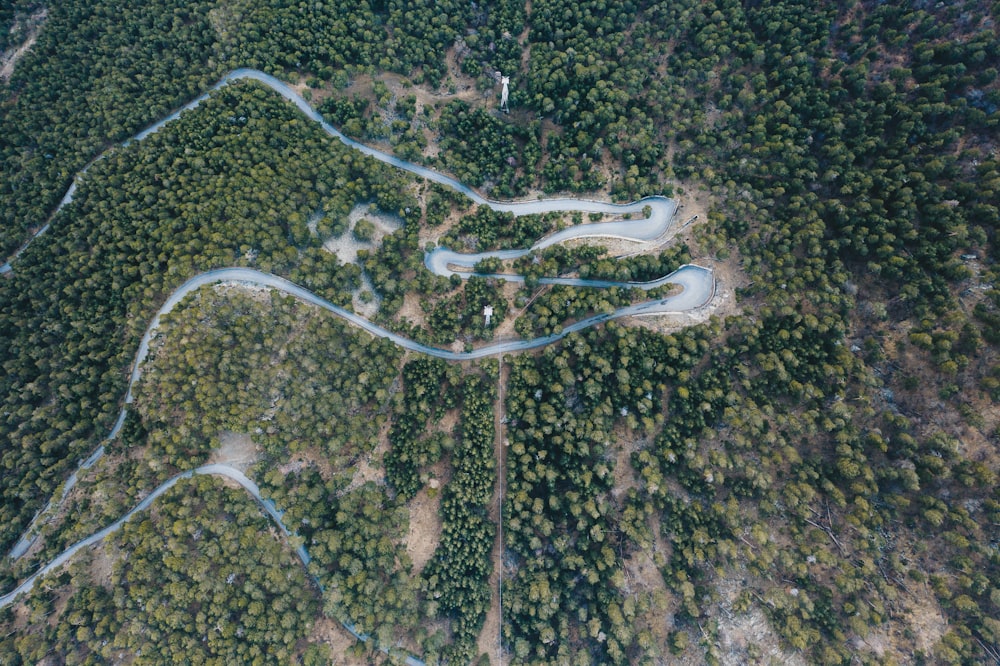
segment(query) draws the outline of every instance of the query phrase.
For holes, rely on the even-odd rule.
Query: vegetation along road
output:
[[[284,278],[247,268],[224,268],[197,275],[175,290],[154,316],[142,339],[135,358],[123,410],[106,440],[117,437],[149,350],[149,344],[162,316],[169,312],[189,294],[202,287],[220,283],[238,283],[274,289],[331,312],[378,337],[385,338],[406,349],[451,361],[475,360],[503,352],[512,353],[538,348],[561,340],[569,334],[621,317],[684,312],[704,307],[714,295],[715,283],[711,269],[687,264],[671,274],[650,282],[631,283],[573,278],[542,278],[541,283],[600,288],[633,287],[648,290],[670,283],[684,288],[680,294],[629,306],[583,319],[550,335],[523,340],[501,342],[469,351],[458,352],[426,345],[396,334]],[[379,151],[349,139],[324,120],[305,100],[280,80],[256,70],[239,69],[224,77],[212,90],[239,79],[255,79],[279,93],[329,133],[351,147],[381,161],[456,190],[481,205],[517,216],[562,211],[569,211],[618,215],[619,220],[569,227],[546,237],[528,249],[464,255],[441,247],[425,254],[425,266],[437,275],[466,277],[471,273],[455,272],[449,266],[471,268],[485,258],[513,259],[570,239],[588,237],[612,237],[644,242],[661,238],[669,231],[677,203],[665,197],[651,197],[627,205],[575,199],[555,199],[518,202],[495,202],[487,200],[471,188],[452,178]],[[213,464],[186,471],[166,481],[115,522],[76,543],[0,598],[0,608],[10,604],[17,596],[30,591],[36,579],[60,567],[80,549],[100,541],[148,506],[180,480],[197,474],[221,475],[236,481],[254,497],[287,537],[290,533],[274,505],[261,497],[258,486],[240,471],[227,465]],[[207,92],[125,142],[142,140],[208,98]],[[28,549],[35,526],[33,522],[10,554],[17,559]],[[71,200],[86,167],[74,179],[52,216]],[[82,470],[91,467],[103,453],[103,445],[79,465]],[[13,262],[27,244],[0,268],[0,273],[11,272]],[[295,550],[303,564],[308,564],[310,557],[302,545]],[[76,472],[65,483],[61,501],[75,484]],[[512,282],[524,280],[520,275],[501,275]],[[48,231],[48,223],[36,232],[33,238]]]

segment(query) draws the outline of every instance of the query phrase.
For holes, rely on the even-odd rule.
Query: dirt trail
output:
[[[9,80],[19,59],[34,45],[41,28],[48,16],[48,8],[42,8],[28,17],[26,24],[27,36],[24,42],[15,48],[9,49],[0,55],[0,81],[5,82]],[[17,21],[10,31],[15,32],[19,27]]]
[[[500,644],[502,584],[502,502],[505,478],[507,450],[504,428],[505,409],[503,401],[503,388],[509,380],[509,365],[501,363],[498,384],[498,393],[497,406],[494,411],[495,440],[494,445],[497,466],[493,499],[489,511],[489,517],[498,527],[491,559],[495,566],[490,578],[491,603],[481,632],[477,642],[478,651],[489,656],[490,663],[499,666],[510,663],[509,655],[502,654]]]

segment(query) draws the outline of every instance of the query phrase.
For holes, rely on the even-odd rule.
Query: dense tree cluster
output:
[[[669,247],[656,254],[641,254],[624,257],[609,257],[605,248],[595,245],[585,245],[574,248],[558,245],[551,246],[538,253],[533,252],[517,260],[514,265],[517,273],[529,278],[529,284],[534,286],[536,278],[560,276],[574,271],[583,279],[606,280],[621,282],[649,282],[665,276],[692,260],[687,244],[681,243]]]
[[[447,448],[452,448],[451,433],[427,432],[429,420],[440,421],[446,411],[458,405],[458,390],[456,384],[456,368],[439,359],[421,357],[408,362],[403,368],[403,392],[389,432],[390,451],[384,456],[387,480],[404,500],[412,497],[424,483],[420,477],[420,471],[438,461]]]
[[[304,640],[317,616],[319,595],[289,546],[276,537],[271,523],[244,490],[227,488],[208,476],[180,482],[159,499],[155,512],[138,515],[94,554],[82,556],[81,566],[59,576],[55,588],[32,596],[30,621],[36,632],[12,632],[10,614],[0,620],[6,629],[0,641],[0,658],[5,664],[34,663],[57,655],[66,663],[103,663],[127,658],[135,663],[198,662],[287,663],[302,655]],[[115,558],[109,581],[91,582],[86,559]]]
[[[458,179],[471,186],[481,186],[493,198],[503,199],[521,195],[535,179],[535,162],[542,156],[536,134],[529,129],[503,122],[491,113],[481,108],[473,108],[467,103],[455,100],[444,108],[438,121],[441,131],[439,162]]]
[[[232,288],[199,292],[161,323],[163,344],[156,347],[135,393],[148,429],[155,432],[149,440],[151,458],[180,468],[206,454],[206,448],[223,430],[249,434],[270,454],[280,458],[313,446],[337,469],[373,449],[383,417],[378,413],[389,403],[389,387],[397,372],[400,349],[390,342],[361,333],[335,316],[271,291],[261,300]]]
[[[457,251],[482,251],[513,248],[518,249],[529,247],[542,237],[559,227],[562,217],[560,213],[552,213],[515,216],[511,213],[494,211],[486,205],[477,207],[471,214],[462,216],[457,224],[442,237],[441,244]]]
[[[494,436],[495,377],[484,377],[473,375],[465,379],[460,427],[461,433],[452,457],[452,477],[444,489],[441,502],[442,535],[433,558],[423,573],[430,616],[438,614],[452,618],[454,644],[447,659],[463,663],[470,662],[475,653],[475,642],[482,628],[491,597],[488,581],[493,567],[490,557],[495,537],[495,525],[486,514],[492,497],[495,477]]]
[[[692,260],[688,244],[680,243],[662,250],[659,254],[642,254],[614,260],[606,259],[585,263],[579,267],[580,277],[592,279],[605,279],[626,282],[643,282],[652,281],[668,275]]]
[[[549,348],[536,358],[520,355],[513,363],[507,408],[511,420],[505,507],[505,544],[517,558],[513,579],[505,587],[505,637],[517,661],[524,663],[629,663],[649,648],[649,629],[639,621],[651,599],[624,594],[623,557],[633,547],[622,524],[625,508],[610,492],[614,481],[613,427],[624,415],[637,426],[651,430],[664,418],[657,403],[667,381],[687,373],[704,352],[708,340],[696,333],[678,339],[610,325],[608,334],[573,335],[560,348]]]
[[[500,0],[496,2],[477,4],[477,11],[472,15],[470,26],[462,40],[456,54],[460,58],[463,72],[495,84],[493,77],[496,72],[509,75],[522,70],[523,44],[518,40],[525,28],[527,9],[526,3],[515,0]]]
[[[0,101],[0,122],[5,127],[0,140],[0,160],[4,165],[0,188],[0,254],[5,257],[25,240],[26,229],[41,227],[69,185],[70,177],[110,144],[122,140],[204,91],[221,75],[221,63],[211,61],[215,36],[207,15],[212,3],[159,0],[140,7],[121,7],[108,2],[74,2],[49,5],[47,20],[34,45],[17,64]]]
[[[385,210],[400,210],[404,221],[403,228],[383,239],[381,244],[372,250],[359,250],[358,259],[381,297],[380,314],[385,322],[402,307],[406,292],[431,293],[447,290],[447,280],[431,273],[423,264],[423,255],[419,248],[418,234],[421,208],[412,196],[406,196],[403,209],[381,208]]]
[[[310,567],[324,585],[324,611],[329,617],[351,624],[358,633],[371,634],[379,645],[392,646],[402,636],[410,633],[419,620],[417,597],[418,584],[410,575],[410,563],[400,539],[405,532],[407,521],[405,508],[387,496],[386,489],[369,482],[344,494],[325,498],[313,488],[310,492],[320,502],[309,506],[311,518],[306,534],[310,534],[306,542],[314,559]]]
[[[524,338],[560,333],[566,324],[596,314],[609,314],[618,308],[630,304],[634,298],[653,298],[653,292],[615,287],[603,289],[557,285],[534,298],[515,322],[515,330]]]
[[[25,43],[29,36],[33,16],[38,16],[43,7],[41,3],[36,0],[18,0],[11,2],[5,3],[0,9],[0,51],[5,51],[11,48],[15,48]]]
[[[438,343],[447,343],[462,338],[469,340],[474,338],[488,340],[492,338],[493,332],[504,320],[508,309],[507,301],[501,291],[502,279],[472,276],[453,295],[439,299],[430,309],[427,320],[431,333],[431,339]],[[492,309],[492,314],[488,319],[485,315],[487,306]]]

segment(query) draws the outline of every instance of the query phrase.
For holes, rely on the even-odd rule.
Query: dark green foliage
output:
[[[495,526],[487,516],[488,505],[493,493],[495,473],[494,442],[494,379],[472,375],[465,380],[461,421],[461,436],[452,458],[453,477],[444,489],[440,511],[443,523],[441,540],[430,563],[422,574],[430,606],[439,614],[452,618],[455,643],[452,649],[452,658],[468,663],[474,655],[475,643],[482,628],[491,597],[488,581],[493,567],[490,558],[495,536]]]
[[[28,39],[32,24],[38,25],[43,22],[41,16],[42,4],[34,0],[16,0],[2,4],[0,8],[0,51],[5,51],[10,47],[15,47],[21,45]]]
[[[395,638],[410,631],[418,620],[415,582],[411,579],[405,547],[399,544],[407,523],[406,510],[387,497],[383,488],[368,483],[334,500],[326,499],[327,517],[316,529],[309,542],[310,552],[314,558],[313,567],[325,587],[324,612],[331,618],[352,623],[357,632],[372,634],[381,645],[392,645]]]
[[[330,96],[318,107],[321,114],[347,136],[361,138],[366,135],[367,112],[370,105],[369,101],[357,96],[350,100],[334,96]]]
[[[995,139],[1000,107],[995,7],[976,0],[934,3],[678,0],[645,3],[553,0],[478,3],[149,3],[140,10],[95,2],[55,4],[34,48],[20,62],[0,104],[0,247],[13,248],[44,221],[74,172],[103,150],[203,90],[229,65],[251,65],[343,89],[354,75],[372,76],[377,105],[332,97],[322,109],[353,136],[385,139],[403,156],[422,157],[425,121],[414,95],[392,100],[378,70],[409,72],[417,85],[445,83],[447,49],[483,92],[495,88],[494,71],[511,75],[511,115],[498,115],[491,100],[443,108],[440,158],[448,169],[503,196],[529,188],[582,191],[607,185],[618,199],[671,192],[674,176],[717,206],[693,231],[693,249],[744,258],[738,315],[671,337],[611,325],[514,363],[507,412],[511,419],[505,535],[504,643],[515,663],[648,663],[658,660],[719,661],[719,614],[762,608],[785,645],[815,663],[873,660],[860,639],[874,631],[900,636],[914,597],[941,608],[947,631],[926,655],[897,639],[881,659],[971,664],[996,660],[997,623],[995,409],[1000,383],[996,345],[998,180]],[[243,262],[278,271],[341,303],[359,275],[320,252],[305,223],[317,211],[323,238],[361,200],[404,217],[404,229],[361,258],[389,318],[416,291],[432,331],[403,320],[390,325],[420,339],[490,335],[471,320],[498,292],[487,280],[460,287],[423,269],[418,220],[437,226],[468,202],[432,185],[423,210],[404,181],[312,132],[284,105],[247,85],[217,95],[177,126],[92,166],[76,199],[0,285],[1,543],[5,549],[77,458],[90,451],[111,421],[135,340],[159,300],[187,276],[209,267]],[[417,491],[430,463],[451,460],[455,472],[441,502],[446,536],[420,582],[440,598],[421,598],[400,545],[405,520],[397,499],[370,485],[338,497],[376,422],[355,424],[365,440],[344,445],[346,424],[328,426],[321,412],[347,410],[363,420],[385,396],[368,395],[397,356],[380,347],[360,349],[354,338],[336,350],[387,357],[374,382],[356,392],[344,373],[320,371],[322,351],[294,349],[317,382],[315,398],[279,381],[296,414],[264,434],[272,453],[300,446],[343,454],[345,467],[326,480],[313,468],[269,482],[312,549],[331,615],[352,616],[390,645],[427,610],[450,619],[456,645],[443,649],[444,632],[420,639],[430,654],[465,662],[484,606],[491,529],[475,499],[486,496],[487,433],[487,385],[468,379],[458,447],[431,425],[457,404],[458,372],[421,360],[408,367],[390,435],[389,478],[404,499]],[[35,629],[2,639],[2,661],[42,661],[54,647],[70,661],[103,641],[149,636],[116,615],[120,597],[90,586],[48,627],[57,596],[41,589],[24,606]],[[197,438],[177,428],[176,452],[203,453],[212,429],[237,424],[263,379],[222,354],[202,385],[171,381],[163,390],[211,407]],[[568,271],[620,280],[656,278],[690,259],[681,245],[658,256],[612,262],[589,250],[552,250],[524,268],[530,279]],[[564,221],[557,217],[513,219],[480,208],[438,240],[456,249],[527,247]],[[628,293],[554,289],[536,299],[518,330],[544,332],[629,301]],[[135,484],[108,499],[99,497],[109,471],[83,481],[70,512],[115,513],[156,480],[143,461],[126,458],[117,469]],[[245,337],[254,359],[266,361],[262,336],[291,334],[284,321],[220,311],[213,342]],[[647,548],[655,531],[665,543],[659,566],[674,606],[659,605],[626,578],[629,559]],[[157,424],[131,420],[112,453],[163,440]],[[0,46],[24,38],[4,29],[33,5],[17,1],[0,8]],[[636,487],[611,489],[629,445]],[[219,399],[224,369],[247,394]],[[734,600],[716,594],[736,571],[743,587]],[[259,640],[260,650],[287,648],[285,634]],[[185,357],[176,363],[189,378],[200,370]]]
[[[388,481],[403,501],[412,498],[423,484],[419,477],[420,470],[436,462],[443,453],[441,438],[429,435],[426,431],[429,420],[439,421],[446,410],[457,407],[457,397],[453,381],[454,372],[443,360],[421,357],[407,363],[403,369],[403,389],[402,399],[396,412],[389,432],[390,450],[385,456],[384,462]]]
[[[458,292],[437,302],[428,314],[428,325],[431,331],[431,338],[434,342],[445,344],[461,337],[491,340],[494,331],[505,318],[509,306],[501,291],[502,279],[471,276]],[[493,311],[488,326],[484,312],[488,305]]]
[[[596,260],[607,252],[604,247],[599,246],[585,245],[571,249],[561,245],[553,245],[543,250],[539,253],[533,252],[514,261],[514,269],[518,274],[534,278],[560,276]]]
[[[93,555],[81,554],[76,559],[114,558],[108,587],[89,581],[89,567],[73,565],[71,574],[60,575],[57,591],[43,593],[29,604],[41,603],[40,612],[31,619],[35,632],[13,633],[5,617],[0,659],[9,664],[41,661],[44,654],[57,654],[68,663],[104,663],[126,657],[138,663],[196,663],[204,661],[290,663],[310,628],[319,608],[318,595],[290,547],[273,536],[273,525],[243,489],[224,488],[218,479],[200,477],[180,483],[157,500],[156,509],[136,516]],[[69,592],[64,608],[53,603],[56,594]],[[63,587],[72,577],[73,585],[68,591]]]
[[[550,232],[559,227],[561,216],[558,212],[541,215],[525,215],[516,217],[511,213],[496,212],[486,206],[478,206],[472,214],[463,216],[457,225],[450,230],[442,239],[442,245],[458,251],[468,250],[473,251],[513,248],[519,249],[529,247]]]
[[[402,305],[404,295],[413,289],[419,293],[433,293],[441,283],[447,284],[446,279],[433,275],[423,264],[423,256],[418,246],[420,207],[410,196],[401,194],[395,203],[402,208],[386,208],[379,206],[382,210],[399,211],[404,219],[403,228],[382,239],[381,245],[371,251],[359,250],[358,258],[382,299],[379,315],[386,318],[397,312]]]
[[[445,52],[460,34],[460,30],[469,20],[473,8],[473,4],[456,0],[388,0],[388,24],[392,30],[390,39],[387,45],[387,55],[394,57],[395,63],[387,57],[383,66],[388,69],[407,70],[421,68],[422,77],[417,77],[417,82],[426,82],[432,89],[442,82],[446,71],[443,60]]]
[[[181,467],[189,466],[223,430],[250,434],[272,454],[282,457],[313,445],[337,468],[373,448],[381,421],[377,414],[388,402],[388,391],[399,355],[398,346],[356,331],[341,319],[273,292],[262,303],[247,294],[232,292],[199,294],[162,324],[165,345],[156,349],[136,394],[145,419],[159,430],[151,440],[154,459]],[[189,381],[192,376],[200,377],[196,384]]]
[[[464,43],[472,52],[461,60],[463,71],[472,76],[491,76],[498,71],[506,75],[513,75],[517,80],[517,75],[521,70],[522,52],[523,48],[518,39],[525,27],[526,11],[526,4],[517,0],[500,0],[496,2],[484,3],[478,6],[479,11],[473,15],[471,23],[476,29],[464,35]]]
[[[581,277],[592,279],[604,279],[627,282],[643,282],[656,280],[669,274],[691,261],[691,255],[687,245],[683,243],[669,247],[658,254],[645,254],[612,261],[600,261],[585,263],[580,266],[579,272]]]
[[[158,0],[138,6],[120,6],[102,2],[50,4],[47,18],[35,44],[18,63],[0,104],[0,160],[4,165],[0,188],[0,255],[5,257],[25,240],[25,230],[42,226],[70,183],[70,177],[110,143],[118,142],[204,91],[220,76],[223,64],[211,61],[215,35],[207,16],[211,3],[168,0]]]
[[[365,242],[371,241],[374,236],[375,230],[374,224],[370,221],[364,218],[362,218],[355,223],[355,226],[352,232],[355,238],[360,241]]]
[[[1000,345],[1000,290],[993,289],[986,295],[987,299],[977,304],[974,311],[975,317],[983,323],[983,337],[990,343],[994,345]]]
[[[560,332],[566,323],[582,319],[593,314],[609,313],[632,302],[633,295],[641,294],[643,298],[652,297],[651,293],[638,290],[630,290],[617,287],[602,289],[556,285],[533,300],[527,310],[515,323],[515,330],[523,337],[527,338]]]
[[[583,651],[601,663],[627,663],[640,652],[637,642],[644,629],[638,622],[639,606],[622,591],[622,559],[631,547],[619,527],[619,512],[610,494],[614,463],[606,446],[615,420],[627,414],[626,419],[652,429],[654,400],[667,379],[686,372],[704,352],[705,342],[694,334],[680,340],[608,324],[607,331],[571,336],[561,348],[549,348],[536,358],[520,356],[513,363],[507,409],[511,422],[505,507],[505,544],[518,560],[513,580],[505,585],[505,640],[522,663],[565,662]]]
[[[402,635],[407,634],[417,621],[416,582],[409,577],[410,564],[400,540],[407,529],[407,510],[386,495],[385,488],[369,483],[345,489],[353,469],[336,478],[325,480],[315,466],[307,466],[285,475],[275,469],[265,476],[262,485],[284,515],[285,521],[307,548],[312,559],[309,570],[324,587],[324,613],[334,621],[350,623],[357,632],[373,636],[380,645],[391,645]]]
[[[0,451],[6,468],[17,472],[3,475],[0,543],[7,544],[67,474],[70,463],[89,454],[111,426],[125,388],[125,369],[131,360],[140,335],[160,301],[192,274],[213,267],[243,264],[296,277],[338,302],[347,302],[342,289],[358,277],[356,269],[340,267],[329,254],[300,253],[294,246],[313,242],[304,223],[311,212],[335,201],[322,193],[400,203],[399,181],[325,136],[276,95],[251,83],[223,88],[194,111],[140,143],[121,149],[91,167],[73,202],[18,260],[14,275],[0,281],[0,355],[5,365],[0,381],[5,416],[0,421]],[[299,260],[308,272],[295,272]]]
[[[431,226],[436,226],[442,223],[454,207],[469,203],[463,195],[453,190],[434,183],[429,184],[430,191],[427,201],[425,216],[425,223]]]
[[[472,108],[465,102],[457,101],[451,103],[444,108],[439,121],[442,137],[440,158],[445,168],[455,174],[456,178],[472,186],[488,185],[488,191],[492,198],[508,198],[522,194],[533,179],[535,165],[526,163],[525,156],[537,152],[529,148],[522,147],[524,143],[538,142],[535,134],[516,125],[507,123],[481,108]]]

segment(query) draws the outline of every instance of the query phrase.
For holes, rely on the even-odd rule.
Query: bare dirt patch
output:
[[[584,246],[602,246],[607,250],[607,254],[612,257],[622,257],[648,253],[652,251],[648,242],[635,241],[622,238],[602,237],[591,237],[570,239],[560,244],[571,249]]]
[[[719,617],[719,639],[723,664],[773,663],[791,666],[805,666],[806,662],[801,655],[783,650],[779,643],[778,637],[770,626],[762,610],[755,608],[748,612],[729,616],[724,614]]]
[[[480,653],[488,655],[490,664],[501,665],[510,663],[510,655],[502,652],[500,644],[501,614],[500,583],[501,569],[502,530],[498,528],[491,556],[494,567],[490,578],[491,602],[480,634],[477,640],[477,647]],[[508,440],[505,436],[504,419],[504,405],[502,388],[507,385],[511,367],[501,363],[500,370],[498,398],[494,421],[495,432],[494,453],[498,463],[493,497],[489,511],[489,519],[500,526],[503,494],[504,471],[506,466]]]
[[[324,481],[328,481],[333,478],[335,471],[328,459],[323,453],[314,447],[310,447],[305,449],[298,451],[291,455],[289,461],[277,467],[278,471],[284,475],[298,472],[307,467],[315,467]]]
[[[514,325],[517,319],[522,316],[537,298],[551,290],[551,285],[543,285],[538,287],[533,295],[522,308],[510,307],[506,318],[494,331],[494,340],[501,340],[516,339],[522,337],[514,330]],[[508,303],[513,303],[517,292],[523,288],[523,283],[507,282],[502,288],[503,295]]]
[[[11,28],[11,34],[22,30],[26,31],[26,39],[18,46],[7,50],[0,54],[0,81],[5,82],[9,80],[19,59],[33,46],[37,38],[38,34],[48,15],[48,9],[43,7],[29,16],[22,26],[19,20]]]
[[[501,625],[499,597],[498,593],[499,585],[499,572],[495,567],[490,579],[490,588],[493,593],[491,603],[486,616],[482,630],[477,640],[477,647],[480,654],[487,654],[490,664],[497,666],[509,664],[511,656],[509,653],[502,653],[500,647],[500,631]],[[493,554],[495,560],[497,552],[495,547]]]
[[[397,216],[379,211],[370,204],[359,204],[352,209],[348,216],[348,229],[340,235],[325,240],[323,246],[326,251],[336,255],[341,263],[359,264],[358,255],[359,250],[372,250],[380,246],[385,237],[393,233],[402,227],[402,220]],[[381,301],[368,275],[363,273],[361,287],[352,293],[352,306],[355,312],[369,318],[373,317],[378,311]],[[366,241],[358,240],[354,235],[355,226],[363,218],[374,224],[374,232],[372,238]],[[361,294],[368,294],[364,298]]]
[[[414,292],[408,292],[404,295],[403,304],[397,312],[396,321],[407,321],[421,327],[426,324],[426,316],[421,305],[421,295]]]
[[[359,462],[356,468],[349,485],[344,492],[349,492],[369,482],[381,485],[385,483],[385,474],[384,469],[380,466],[374,465],[372,459],[368,458]]]
[[[633,452],[645,447],[648,443],[643,440],[623,426],[617,426],[613,434],[613,441],[616,442],[614,476],[614,486],[611,493],[616,499],[627,495],[628,490],[639,487],[639,480],[631,463],[631,456]]]
[[[948,623],[940,607],[934,599],[933,591],[925,587],[921,594],[911,597],[911,603],[904,617],[904,622],[911,627],[915,638],[911,643],[909,638],[899,642],[900,646],[911,646],[927,654],[931,654],[933,649],[948,630]],[[910,660],[903,658],[900,664]],[[909,650],[903,650],[903,655],[907,654]]]
[[[442,528],[442,523],[439,515],[440,499],[440,481],[432,480],[431,485],[439,486],[436,488],[428,486],[420,490],[414,498],[409,502],[409,526],[406,541],[407,553],[413,564],[413,576],[419,575],[432,556],[440,540]]]
[[[219,435],[219,446],[210,453],[209,463],[227,464],[245,473],[256,461],[259,452],[250,435],[246,433],[239,433],[231,431],[221,431]]]
[[[89,550],[90,554],[89,569],[90,577],[92,582],[107,589],[111,589],[111,585],[113,569],[115,563],[121,554],[119,550],[111,545],[108,541],[104,541]]]
[[[313,625],[309,638],[310,642],[324,643],[329,646],[332,660],[330,666],[366,666],[373,663],[371,656],[367,654],[368,650],[361,656],[355,656],[353,650],[358,642],[340,623],[322,616]]]
[[[398,216],[385,213],[378,210],[368,203],[356,205],[348,215],[348,228],[342,235],[327,239],[323,245],[324,249],[336,255],[342,263],[358,263],[358,250],[365,249],[370,250],[380,245],[385,237],[393,233],[402,227],[402,222]],[[353,233],[357,224],[360,219],[366,219],[374,225],[374,233],[371,240],[364,241],[356,239]]]
[[[718,637],[722,660],[724,664],[770,663],[783,664],[790,666],[805,666],[806,662],[799,653],[786,651],[781,645],[778,636],[774,631],[760,608],[755,607],[746,612],[733,612],[732,606],[740,592],[744,587],[744,581],[733,578],[721,580],[717,588],[720,594],[720,612],[718,616]]]

